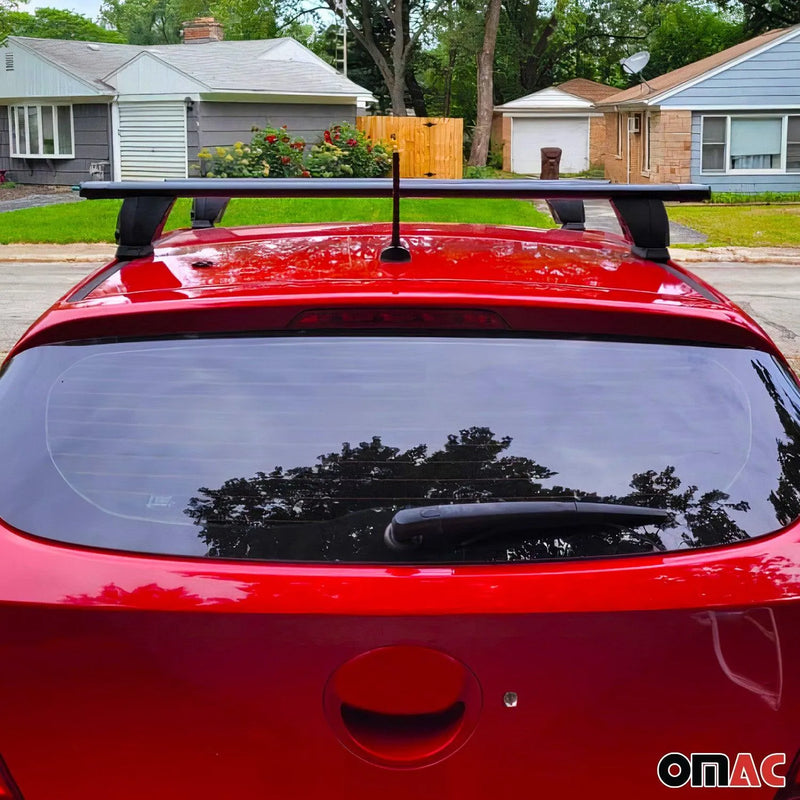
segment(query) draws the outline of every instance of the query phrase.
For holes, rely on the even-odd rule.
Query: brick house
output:
[[[606,136],[605,175],[615,183],[702,183],[711,185],[714,190],[750,193],[761,191],[800,191],[800,26],[774,30],[604,99],[595,107],[605,115]]]

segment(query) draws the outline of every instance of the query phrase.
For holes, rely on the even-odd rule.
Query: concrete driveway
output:
[[[800,372],[800,267],[783,264],[717,262],[686,264],[690,270],[720,289],[761,323]],[[28,326],[51,304],[65,293],[80,279],[98,267],[101,263],[58,263],[0,262],[0,354],[7,352]],[[674,250],[674,257],[680,261],[680,250]]]

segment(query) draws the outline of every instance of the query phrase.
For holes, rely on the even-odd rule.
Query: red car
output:
[[[0,798],[35,800],[459,798],[609,800],[718,795],[722,788],[749,787],[748,798],[800,798],[793,762],[800,740],[800,389],[779,351],[752,319],[712,288],[668,259],[665,201],[704,197],[703,187],[628,187],[560,182],[413,182],[400,186],[402,196],[465,195],[549,198],[564,228],[552,230],[455,224],[339,224],[227,229],[214,225],[228,195],[388,195],[389,181],[210,181],[83,185],[85,197],[123,197],[116,260],[81,283],[38,320],[10,353],[0,376]],[[611,198],[627,236],[583,231],[580,195]],[[160,235],[175,196],[197,197],[193,229]]]

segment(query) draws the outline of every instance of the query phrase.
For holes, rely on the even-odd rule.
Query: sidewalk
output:
[[[0,262],[66,263],[77,262],[97,263],[110,261],[114,255],[115,248],[113,244],[107,243],[81,243],[64,245],[50,244],[38,244],[0,245]]]
[[[101,263],[110,261],[114,255],[114,245],[109,243],[86,243],[65,245],[45,244],[0,245],[0,262],[33,262],[37,263],[72,262]],[[800,266],[800,248],[755,247],[713,247],[702,249],[692,249],[680,247],[673,247],[670,252],[674,261],[685,263],[712,262],[733,262],[757,264],[764,263]]]

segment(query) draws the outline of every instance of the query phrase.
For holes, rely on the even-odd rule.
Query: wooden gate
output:
[[[357,127],[375,141],[382,141],[392,145],[401,153],[400,165],[401,177],[461,179],[463,175],[463,120],[459,118],[432,118],[377,116],[363,116],[356,119]]]

